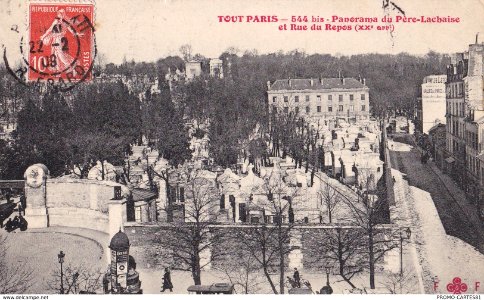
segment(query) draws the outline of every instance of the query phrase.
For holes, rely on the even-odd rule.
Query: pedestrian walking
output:
[[[293,278],[295,282],[297,288],[300,288],[301,287],[300,282],[300,275],[297,269],[298,268],[294,268],[294,271]]]
[[[19,202],[18,205],[18,210],[19,216],[22,216],[23,211],[23,207],[21,202]]]
[[[165,292],[166,289],[169,289],[171,293],[172,291],[173,293],[173,285],[171,280],[171,276],[169,268],[165,268],[165,272],[163,276],[163,284],[161,292]]]

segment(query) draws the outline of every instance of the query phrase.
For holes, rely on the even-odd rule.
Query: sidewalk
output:
[[[476,230],[479,240],[479,246],[477,250],[484,254],[484,224],[480,219],[478,215],[478,208],[474,205],[467,199],[464,191],[457,185],[453,179],[438,168],[433,160],[430,160],[427,164],[430,168],[437,176],[445,187],[449,194],[461,210],[461,211],[467,218],[472,225]],[[412,135],[412,140],[416,148],[421,152],[423,151],[416,143],[414,138]]]
[[[395,179],[395,193],[396,199],[403,207],[403,211],[408,210],[409,214],[401,216],[408,217],[407,224],[412,224],[412,241],[416,248],[419,262],[423,269],[422,274],[424,286],[427,293],[441,293],[446,292],[446,285],[452,281],[454,277],[460,277],[468,286],[468,293],[475,293],[475,282],[482,281],[484,265],[484,256],[473,247],[459,239],[448,235],[443,226],[435,205],[430,193],[426,191],[410,185],[404,174],[393,168],[392,173]],[[406,152],[412,150],[410,145],[395,142],[397,152],[402,151]],[[433,281],[436,275],[440,283],[436,291],[433,290]],[[482,288],[478,292],[482,292]],[[395,153],[392,155],[399,155]]]
[[[478,216],[476,206],[470,203],[468,199],[467,199],[463,190],[459,188],[455,182],[449,176],[445,174],[437,167],[433,161],[428,163],[428,165],[432,170],[439,178],[451,196],[455,201],[465,215],[475,228],[479,235],[479,251],[484,252],[484,227],[482,222]]]
[[[163,270],[143,269],[137,269],[140,275],[140,279],[142,283],[143,294],[160,294],[160,290],[162,282]],[[194,284],[190,271],[171,270],[173,286],[173,293],[167,291],[163,294],[187,294],[187,288]],[[378,273],[376,277],[376,289],[371,291],[369,288],[369,283],[368,274],[365,273],[360,276],[351,280],[358,288],[365,288],[370,293],[388,293],[388,291],[383,285],[387,278],[385,274]],[[216,270],[210,270],[208,271],[202,271],[202,285],[210,285],[214,283],[230,283],[229,279],[223,272]],[[309,273],[302,270],[301,273],[302,277],[310,282],[314,293],[326,285],[326,274],[318,273]],[[345,281],[340,281],[340,277],[336,275],[330,274],[330,284],[335,294],[341,294],[348,293],[350,287]],[[261,273],[257,275],[256,279],[260,284],[257,290],[257,294],[271,294],[273,293],[265,276]],[[277,274],[272,276],[273,281],[279,291],[279,278]],[[235,286],[237,293],[242,293],[241,286]],[[288,270],[284,275],[291,277],[293,273]],[[288,294],[288,289],[286,286],[285,293]]]

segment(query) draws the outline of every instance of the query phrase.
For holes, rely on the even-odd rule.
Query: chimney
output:
[[[345,84],[345,78],[343,76],[342,80],[344,86]]]
[[[366,85],[366,78],[363,78],[363,84]]]
[[[289,85],[289,87],[293,88],[292,87],[292,82],[290,78],[288,81]]]
[[[338,78],[341,78],[341,71],[338,71]]]
[[[270,81],[267,81],[267,89],[270,90],[271,89],[271,85]]]
[[[312,88],[314,85],[314,81],[312,77],[310,80],[310,84]]]

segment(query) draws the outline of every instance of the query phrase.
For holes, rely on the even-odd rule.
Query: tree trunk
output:
[[[198,252],[196,252],[194,258],[193,257],[192,270],[192,274],[195,286],[196,285],[201,285],[201,277],[200,258],[200,253]]]
[[[279,217],[278,234],[278,241],[280,260],[279,264],[280,274],[279,280],[280,288],[280,294],[284,294],[284,290],[285,272],[285,263],[283,247],[282,232],[282,212]]]
[[[274,294],[278,294],[278,292],[275,285],[274,284],[271,277],[270,276],[269,272],[268,271],[267,266],[266,264],[263,268],[264,275],[265,275],[269,283]]]
[[[371,225],[370,224],[369,233],[369,261],[370,281],[370,287],[371,289],[375,289],[375,272],[374,257],[373,233]]]
[[[332,221],[332,212],[328,204],[328,212],[329,222],[331,225]]]

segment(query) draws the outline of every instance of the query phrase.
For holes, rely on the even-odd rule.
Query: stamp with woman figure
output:
[[[94,48],[94,4],[87,2],[68,2],[56,1],[51,3],[47,2],[32,1],[29,6],[29,24],[28,42],[23,45],[24,62],[28,65],[28,81],[43,81],[60,82],[68,84],[92,79],[91,71],[95,53]]]

